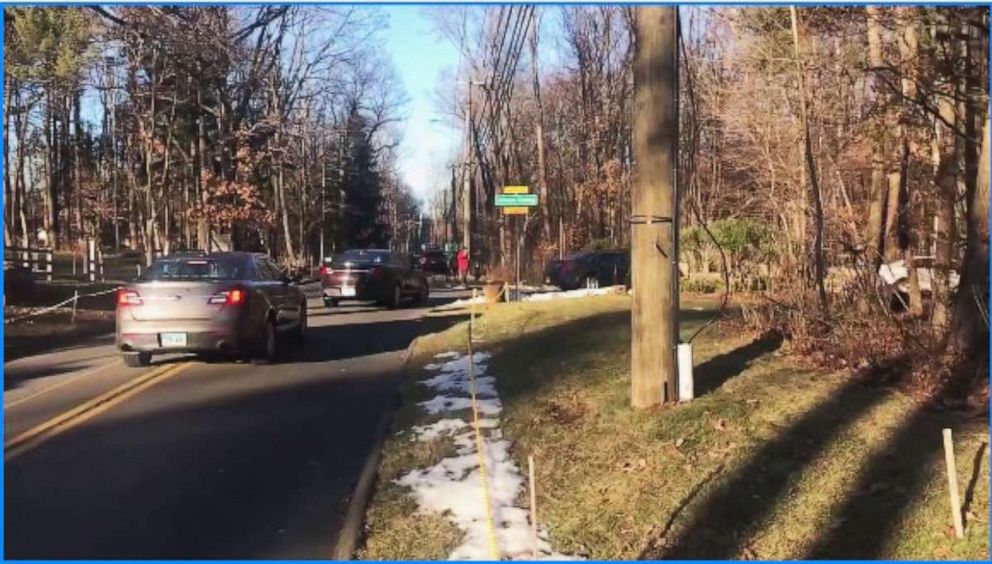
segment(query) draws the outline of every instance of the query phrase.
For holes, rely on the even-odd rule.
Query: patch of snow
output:
[[[480,295],[472,298],[459,299],[449,303],[440,305],[434,308],[433,311],[443,311],[463,308],[473,304],[482,304],[486,303],[486,299],[484,295]]]
[[[471,394],[471,383],[468,378],[467,374],[463,376],[458,373],[442,373],[422,383],[440,391],[449,392],[457,391],[467,394]],[[488,376],[480,376],[475,378],[476,397],[491,396],[496,396],[495,383],[495,378]]]
[[[626,288],[622,286],[608,286],[610,287],[599,288],[581,289],[566,291],[551,292],[534,294],[523,297],[523,301],[543,301],[555,299],[559,299],[576,298],[617,294],[622,293]]]
[[[429,425],[418,425],[411,428],[413,435],[412,440],[425,442],[429,442],[441,437],[461,431],[468,427],[468,423],[461,419],[453,418],[446,418]]]
[[[432,424],[412,427],[415,440],[428,441],[453,434],[457,454],[427,468],[415,469],[396,480],[397,484],[411,488],[420,510],[445,515],[464,533],[463,542],[448,555],[450,560],[491,560],[489,530],[476,435],[471,422],[456,418],[444,418]],[[498,417],[502,407],[495,386],[495,379],[484,374],[489,353],[476,353],[471,360],[475,366],[477,395],[494,396],[476,399],[479,412],[490,416],[479,420],[479,428],[485,430],[482,434],[482,450],[486,461],[488,489],[498,550],[500,559],[534,559],[533,544],[528,510],[515,505],[525,492],[524,476],[509,454],[511,443],[503,438]],[[431,414],[471,409],[471,397],[447,395],[443,393],[460,392],[469,395],[468,357],[448,354],[444,358],[452,360],[429,368],[439,373],[420,383],[441,395],[418,404]],[[538,527],[537,556],[542,559],[565,560],[572,557],[553,551],[545,528]]]
[[[436,414],[447,411],[458,411],[471,409],[472,405],[471,399],[467,397],[462,397],[439,395],[429,400],[417,403],[429,414]],[[498,415],[501,410],[501,401],[497,398],[490,398],[488,399],[477,399],[476,404],[479,413],[489,415]]]

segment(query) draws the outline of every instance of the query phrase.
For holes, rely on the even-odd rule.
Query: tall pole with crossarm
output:
[[[638,7],[636,14],[636,57],[634,71],[635,100],[634,147],[637,175],[632,191],[631,254],[633,299],[632,308],[632,328],[631,405],[637,409],[677,400],[676,348],[677,344],[677,295],[673,277],[677,263],[677,253],[674,245],[676,222],[675,214],[678,125],[677,91],[677,7]]]

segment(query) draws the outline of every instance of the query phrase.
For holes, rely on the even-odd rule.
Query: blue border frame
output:
[[[261,1],[257,2],[181,0],[171,2],[158,0],[143,2],[75,2],[71,1],[47,2],[13,0],[15,1],[0,2],[0,6],[33,6],[58,7],[94,5],[109,6],[213,5],[254,6],[265,4],[317,5],[332,4],[359,6],[397,6],[494,5],[522,5],[533,4],[542,6],[619,4],[639,6],[646,5],[681,6],[762,7],[795,5],[799,6],[838,7],[864,6],[870,4],[894,6],[938,6],[945,7],[992,6],[992,2],[962,1],[947,2],[933,1],[866,2],[846,1],[822,2],[798,0],[794,2],[774,1],[763,1],[755,2],[722,0],[693,2],[666,2],[631,0],[600,2],[586,0],[566,1],[537,1],[533,2],[480,0],[470,1],[399,1],[393,0],[361,2],[335,2],[293,1],[283,2]],[[245,562],[237,560],[154,560],[161,563],[206,562],[212,563]],[[55,561],[39,560],[38,562],[146,562],[141,560],[73,560]],[[5,510],[0,516],[0,551],[4,551],[5,515]],[[259,560],[259,562],[314,562],[309,560]],[[4,44],[5,27],[0,26],[0,45]],[[5,488],[0,490],[0,507],[4,507]],[[5,73],[4,59],[0,57],[0,77]],[[0,467],[0,482],[5,477],[5,462]],[[4,94],[5,81],[0,81],[0,100]],[[4,422],[0,416],[0,436],[3,432]],[[875,560],[856,560],[847,562],[879,562]],[[0,135],[0,152],[4,146],[4,138]],[[0,362],[4,362],[4,352],[0,349]],[[694,562],[724,562],[711,560],[699,560]],[[989,274],[992,280],[992,261],[990,261]],[[4,209],[4,202],[0,199],[0,212]],[[4,327],[0,323],[0,337],[4,332]],[[990,74],[990,90],[992,90],[992,74]],[[988,344],[992,350],[992,334]],[[1,552],[2,560],[6,561],[5,553]],[[767,561],[772,562],[797,562],[793,561]],[[825,560],[821,562],[846,562]],[[930,560],[921,562],[946,562]],[[0,271],[0,283],[4,274]],[[992,420],[992,405],[989,414]],[[4,411],[0,405],[0,415]],[[0,170],[4,167],[0,161]]]

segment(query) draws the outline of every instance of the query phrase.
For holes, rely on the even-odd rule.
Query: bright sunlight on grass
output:
[[[667,558],[811,558],[987,559],[989,555],[988,418],[926,409],[902,394],[844,374],[804,368],[777,350],[778,340],[742,334],[735,323],[716,324],[694,341],[697,399],[681,405],[634,412],[629,406],[629,298],[621,296],[540,303],[495,305],[483,310],[477,324],[486,342],[480,347],[493,353],[488,372],[496,377],[503,404],[502,425],[519,466],[525,468],[528,453],[536,458],[539,521],[548,527],[556,551],[602,559]],[[411,442],[405,429],[431,420],[414,403],[427,397],[422,388],[408,383],[380,471],[378,488],[368,513],[366,542],[360,556],[373,559],[442,558],[459,542],[459,532],[441,515],[415,514],[416,505],[393,480],[411,469],[435,463],[452,449],[449,438],[429,443]],[[966,514],[966,538],[956,541],[950,521],[940,433],[942,427],[954,428],[958,470]],[[422,374],[418,367],[437,352],[464,350],[466,326],[462,323],[416,343],[410,371],[412,383]],[[711,315],[712,302],[683,299],[683,338]]]

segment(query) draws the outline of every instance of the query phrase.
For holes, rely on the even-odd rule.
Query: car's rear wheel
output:
[[[417,305],[422,305],[426,304],[429,298],[429,287],[427,283],[425,283],[422,288],[418,296],[417,301]]]
[[[278,337],[274,320],[269,319],[265,326],[261,350],[252,361],[257,364],[271,364],[277,361],[278,355]]]
[[[145,367],[150,365],[152,355],[150,353],[142,352],[128,352],[121,355],[126,366],[133,367]]]
[[[306,302],[301,302],[299,309],[299,319],[297,327],[294,332],[294,336],[297,342],[302,343],[305,341],[308,324]]]
[[[402,295],[401,287],[399,284],[395,284],[392,290],[392,294],[389,301],[388,306],[391,308],[397,308],[401,305]]]

